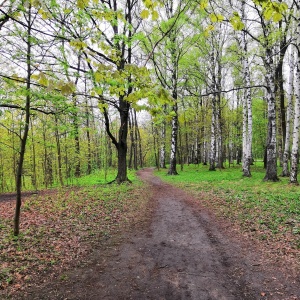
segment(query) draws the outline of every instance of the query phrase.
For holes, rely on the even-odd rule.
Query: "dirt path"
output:
[[[187,204],[191,197],[182,191],[162,182],[158,178],[154,177],[151,170],[147,169],[139,172],[142,179],[152,186],[151,200],[155,203],[152,220],[147,227],[122,239],[120,243],[116,242],[107,245],[105,250],[97,249],[86,265],[71,271],[65,274],[66,280],[48,283],[21,299],[97,299],[134,299],[138,300],[149,299],[168,299],[172,300],[187,299],[203,300],[216,299],[236,300],[259,299],[300,299],[300,286],[281,270],[273,269],[264,267],[260,254],[245,250],[245,242],[240,245],[221,228],[222,224],[218,222],[204,209],[200,210]]]

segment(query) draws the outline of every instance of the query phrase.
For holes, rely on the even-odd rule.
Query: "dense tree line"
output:
[[[299,3],[295,1],[240,1],[196,0],[174,1],[102,0],[52,1],[24,0],[7,1],[3,0],[0,7],[1,63],[0,80],[0,192],[10,191],[17,187],[17,201],[14,234],[18,234],[18,222],[21,204],[21,188],[32,189],[70,184],[77,177],[91,173],[96,169],[115,167],[117,171],[116,182],[128,181],[127,168],[136,168],[156,164],[160,169],[169,166],[168,175],[178,174],[177,166],[192,163],[208,165],[208,171],[226,167],[224,162],[241,164],[243,176],[251,176],[251,165],[255,159],[263,159],[266,167],[265,180],[278,181],[278,162],[283,166],[282,176],[290,176],[290,183],[297,183],[298,163],[300,103],[299,88],[300,73],[299,46]]]

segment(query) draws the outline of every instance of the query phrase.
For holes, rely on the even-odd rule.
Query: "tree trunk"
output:
[[[26,52],[27,69],[26,88],[27,94],[26,92],[25,111],[25,119],[23,133],[20,143],[20,151],[19,160],[17,168],[16,181],[16,192],[17,194],[16,199],[16,203],[14,219],[14,236],[18,236],[20,229],[20,217],[22,201],[21,195],[23,166],[26,148],[28,134],[29,132],[30,117],[31,91],[31,50],[32,44],[31,37],[32,39],[31,30],[32,25],[31,20],[31,6],[29,3],[28,13],[27,36],[27,41],[26,39],[27,47],[27,54]]]
[[[118,171],[117,176],[115,180],[119,184],[123,182],[129,181],[127,175],[127,145],[128,127],[129,111],[130,105],[122,96],[119,98],[120,116],[120,125],[118,135],[117,151],[118,153]]]
[[[216,169],[215,165],[216,157],[216,136],[215,132],[216,124],[215,125],[216,119],[216,104],[215,95],[214,93],[212,100],[212,112],[211,129],[211,133],[210,150],[209,167],[209,171],[215,171]]]
[[[176,99],[174,99],[174,103],[172,111],[176,114],[172,117],[172,120],[171,144],[170,159],[170,164],[169,169],[167,174],[170,175],[178,175],[178,173],[176,169],[176,163],[177,163],[176,159],[178,131],[178,111]]]
[[[174,114],[172,118],[171,141],[170,164],[169,169],[167,174],[170,175],[178,175],[176,168],[176,164],[177,162],[176,158],[177,150],[178,129],[179,125],[178,120],[178,102],[177,104],[178,98],[177,88],[178,84],[178,62],[177,58],[176,39],[176,32],[172,32],[170,39],[171,43],[171,49],[170,49],[172,68],[172,95],[174,103],[173,104],[172,111]],[[170,13],[172,14],[172,9],[170,9]]]
[[[282,22],[283,21],[278,21],[279,30],[280,34],[281,32],[278,50],[279,52],[279,58],[275,74],[275,94],[279,102],[278,117],[279,121],[278,123],[279,129],[278,136],[279,140],[278,141],[279,155],[281,166],[283,163],[283,149],[285,148],[286,134],[286,125],[285,102],[284,80],[283,71],[283,63],[288,44],[286,40],[287,34],[286,29],[283,29]]]
[[[242,58],[243,78],[243,82],[245,87],[243,100],[242,103],[243,114],[242,131],[242,164],[243,176],[247,177],[251,176],[250,166],[252,161],[252,110],[251,95],[250,86],[251,84],[250,79],[250,75],[248,57],[248,48],[246,36],[246,32],[241,31],[240,36],[240,45],[242,49]],[[241,10],[242,20],[246,26],[247,19],[245,13],[245,2],[244,0],[240,2],[241,7],[240,8]]]
[[[37,191],[37,176],[36,159],[36,152],[34,140],[34,134],[33,130],[32,119],[30,122],[31,130],[31,134],[32,152],[32,173],[31,177],[32,181],[32,185],[35,191]]]
[[[284,146],[283,160],[282,173],[282,177],[286,177],[290,176],[289,168],[288,164],[290,152],[290,133],[291,123],[293,96],[293,91],[294,73],[295,65],[294,48],[295,47],[291,46],[291,51],[289,63],[290,71],[289,75],[289,79],[287,95],[287,105],[286,126],[286,136]]]
[[[266,51],[266,56],[264,61],[266,70],[267,97],[268,111],[268,130],[267,134],[266,155],[267,155],[266,160],[266,174],[263,181],[278,181],[279,179],[277,175],[277,164],[276,141],[276,113],[275,88],[274,79],[273,62],[272,53],[271,49],[267,48]]]
[[[76,96],[74,96],[73,103],[75,112],[73,114],[73,131],[74,135],[75,153],[75,169],[74,173],[75,177],[80,177],[81,173],[81,168],[80,153],[80,149],[79,130],[77,106],[77,103]]]
[[[294,184],[298,184],[297,176],[298,172],[299,138],[300,115],[300,60],[299,49],[297,52],[296,80],[295,85],[295,93],[294,116],[293,139],[292,145],[291,158],[290,183]],[[299,38],[300,30],[300,23],[298,24],[297,25],[297,40],[298,48],[300,45],[300,36]]]
[[[134,140],[133,127],[132,122],[130,117],[129,116],[128,123],[129,129],[130,135],[129,133],[130,137],[130,143],[131,141],[130,148],[129,156],[128,167],[130,169],[132,169],[133,162],[134,148]]]
[[[160,168],[166,169],[166,124],[165,120],[164,120],[161,125],[161,130],[160,147]]]
[[[88,175],[91,174],[92,170],[92,162],[91,143],[91,137],[90,132],[91,128],[90,123],[90,115],[88,105],[89,107],[88,98],[87,96],[85,101],[86,107],[85,116],[86,114],[86,121],[87,139],[87,152],[88,150],[87,159],[87,173]],[[86,77],[85,80],[85,92],[87,92],[87,86]]]
[[[58,173],[59,181],[61,186],[64,186],[62,171],[62,164],[61,149],[59,133],[58,128],[58,119],[56,113],[55,115],[55,137],[56,141],[57,155],[58,169]]]

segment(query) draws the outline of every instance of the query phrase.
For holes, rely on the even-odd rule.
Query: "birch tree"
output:
[[[290,183],[298,184],[298,178],[297,180],[298,172],[298,167],[299,145],[299,139],[300,117],[300,51],[300,23],[298,19],[296,40],[297,48],[297,63],[296,67],[295,90],[295,94],[294,113],[294,117],[293,136],[291,154],[291,164],[290,179]],[[300,3],[298,3],[298,15],[299,16]]]
[[[243,102],[243,144],[242,142],[243,148],[243,176],[247,177],[251,176],[250,166],[252,162],[252,103],[250,85],[251,87],[249,66],[248,57],[248,45],[246,32],[242,30],[241,35],[242,62],[243,70],[243,78],[245,89],[244,97]],[[241,1],[241,15],[244,26],[247,26],[247,18],[245,12],[245,1]]]
[[[178,92],[180,65],[180,60],[186,52],[190,45],[187,45],[184,40],[187,38],[187,34],[183,32],[186,25],[185,18],[185,14],[188,8],[187,3],[177,3],[167,0],[163,2],[165,9],[164,13],[161,14],[162,21],[157,28],[153,28],[152,34],[148,36],[148,41],[145,46],[153,64],[156,76],[162,87],[167,89],[171,96],[169,117],[171,115],[171,128],[170,151],[170,161],[168,173],[170,175],[177,175],[178,173],[176,168],[177,160],[178,134],[179,127],[178,114]],[[164,157],[165,146],[162,144],[160,148],[160,154]],[[162,128],[162,135],[166,134],[164,128]],[[160,161],[163,165],[164,158],[162,157]],[[161,107],[165,105],[165,103],[161,103]]]
[[[283,159],[282,174],[283,177],[286,177],[290,175],[289,166],[290,148],[291,132],[290,134],[292,122],[293,103],[294,83],[295,60],[295,50],[293,46],[291,44],[290,48],[289,65],[290,72],[289,70],[289,77],[287,93],[286,124],[286,133],[284,147]]]

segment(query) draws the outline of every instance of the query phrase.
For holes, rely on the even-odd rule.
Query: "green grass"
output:
[[[79,186],[87,186],[101,184],[105,184],[112,181],[116,178],[117,174],[117,170],[115,169],[110,169],[105,172],[104,170],[97,170],[92,173],[93,174],[83,176],[72,180],[72,185]],[[129,170],[128,171],[128,179],[135,182],[136,178],[135,171]]]
[[[290,185],[288,178],[283,178],[278,182],[263,182],[265,171],[260,162],[251,167],[252,178],[242,177],[241,166],[237,166],[215,171],[208,171],[208,166],[196,165],[184,166],[183,171],[179,171],[179,176],[170,176],[166,175],[166,169],[155,173],[163,180],[171,183],[179,187],[187,189],[193,192],[202,204],[213,208],[218,214],[230,219],[234,222],[239,224],[244,230],[251,232],[255,232],[260,239],[269,239],[278,240],[284,238],[289,239],[292,248],[296,249],[300,249],[300,186]]]

